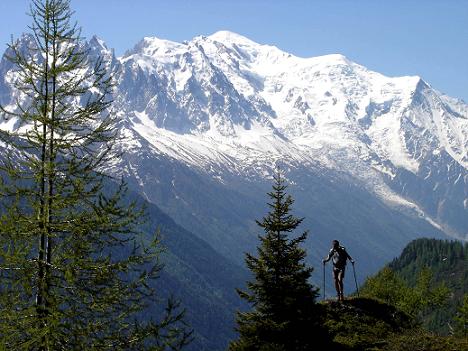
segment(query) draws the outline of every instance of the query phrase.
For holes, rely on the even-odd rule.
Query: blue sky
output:
[[[87,37],[96,34],[107,42],[108,46],[116,49],[117,55],[121,55],[145,36],[154,36],[176,41],[188,40],[197,35],[208,35],[220,30],[234,31],[260,43],[271,44],[296,55],[306,57],[334,53],[341,53],[350,59],[371,69],[390,76],[419,75],[435,88],[454,97],[462,98],[468,103],[468,0],[386,0],[325,0],[321,1],[305,0],[184,0],[71,0],[72,7],[76,12],[75,17]],[[5,46],[12,33],[15,38],[26,30],[30,20],[26,14],[29,6],[29,0],[0,0],[0,45]]]

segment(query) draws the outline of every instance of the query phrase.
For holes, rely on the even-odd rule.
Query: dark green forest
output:
[[[419,239],[410,243],[403,251],[401,255],[390,263],[389,267],[401,276],[408,285],[415,286],[417,282],[417,278],[425,267],[428,267],[432,273],[432,286],[443,284],[449,289],[449,295],[446,302],[441,306],[425,311],[423,318],[424,324],[429,330],[447,335],[453,332],[453,317],[462,305],[464,294],[468,293],[468,243],[464,243],[457,241],[447,241],[432,239]]]

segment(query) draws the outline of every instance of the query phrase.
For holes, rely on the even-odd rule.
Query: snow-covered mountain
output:
[[[448,236],[468,240],[468,105],[462,101],[443,95],[418,76],[390,78],[371,71],[339,54],[300,59],[273,46],[259,44],[235,33],[220,31],[208,37],[201,36],[182,43],[146,37],[122,57],[116,58],[100,38],[93,38],[87,43],[92,57],[103,56],[116,78],[114,111],[121,117],[120,129],[125,139],[120,146],[126,153],[108,171],[124,176],[135,189],[163,209],[180,224],[194,232],[223,254],[238,262],[242,262],[242,251],[253,250],[258,232],[253,222],[265,213],[265,192],[270,188],[271,174],[279,163],[292,184],[290,190],[296,199],[297,214],[305,216],[312,235],[309,250],[313,261],[324,254],[331,238],[339,238],[365,258],[367,273],[377,269],[381,263],[395,255],[410,240],[419,236]],[[3,57],[0,66],[0,103],[7,104],[14,95],[11,90],[12,68]],[[0,128],[13,128],[12,120],[0,122]]]

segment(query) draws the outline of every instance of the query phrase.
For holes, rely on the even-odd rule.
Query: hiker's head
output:
[[[338,248],[339,246],[339,241],[337,240],[333,240],[332,244],[333,246],[333,248]]]

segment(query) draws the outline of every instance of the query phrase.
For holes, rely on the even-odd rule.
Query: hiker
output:
[[[335,287],[337,292],[338,297],[338,301],[344,301],[343,285],[343,281],[345,273],[346,264],[348,259],[349,259],[353,265],[354,261],[351,257],[347,252],[345,248],[340,245],[338,240],[333,240],[331,249],[326,259],[322,260],[324,265],[332,258],[333,266],[333,274],[335,283]]]

